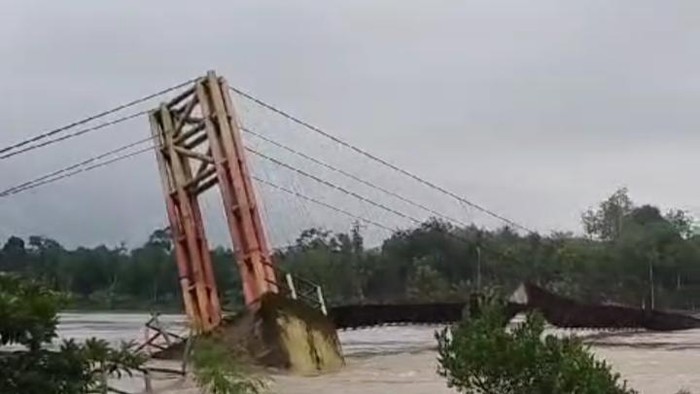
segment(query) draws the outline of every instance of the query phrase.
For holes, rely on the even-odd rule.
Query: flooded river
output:
[[[445,387],[444,380],[435,374],[436,366],[434,331],[439,327],[385,327],[341,332],[340,336],[346,358],[347,365],[341,372],[315,377],[303,377],[280,375],[272,376],[272,392],[283,394],[334,393],[351,394],[383,394],[387,393],[424,394],[455,393]],[[597,355],[610,362],[629,384],[642,393],[659,394],[674,394],[682,388],[700,394],[700,329],[670,333],[628,332],[599,332],[578,330],[576,334],[585,338]],[[105,339],[115,344],[122,340],[141,340],[143,336],[142,326],[148,317],[142,314],[66,314],[61,317],[60,336],[81,339],[93,336]],[[197,393],[190,383],[175,378],[163,376],[155,383],[163,392],[183,394]],[[143,389],[142,382],[137,379],[117,383],[121,387],[134,393]],[[182,328],[182,316],[166,315],[162,319],[176,329]],[[558,333],[567,333],[560,330],[551,330]]]

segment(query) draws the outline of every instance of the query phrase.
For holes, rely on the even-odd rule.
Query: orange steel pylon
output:
[[[221,308],[198,200],[200,195],[215,185],[219,187],[242,282],[245,301],[249,308],[257,308],[259,297],[268,292],[278,292],[277,280],[269,255],[269,249],[246,160],[239,126],[226,81],[210,71],[206,76],[197,80],[194,86],[150,113],[151,131],[158,146],[156,152],[174,245],[185,309],[190,321],[198,330],[209,331],[221,322]]]

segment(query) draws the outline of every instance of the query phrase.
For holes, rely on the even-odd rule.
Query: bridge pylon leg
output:
[[[222,78],[217,78],[213,72],[209,72],[205,80],[196,86],[196,94],[199,104],[216,171],[219,187],[239,269],[243,282],[245,301],[250,308],[257,308],[260,299],[265,293],[278,291],[277,280],[270,258],[270,251],[258,206],[256,196],[251,179],[239,125],[226,81]]]
[[[216,285],[214,279],[208,245],[204,232],[203,222],[196,191],[192,186],[195,182],[192,173],[191,164],[185,154],[178,150],[175,141],[177,135],[171,111],[167,105],[162,105],[160,109],[152,112],[150,116],[153,134],[159,146],[156,153],[159,165],[174,248],[185,309],[191,324],[199,331],[208,331],[220,324],[221,312]]]

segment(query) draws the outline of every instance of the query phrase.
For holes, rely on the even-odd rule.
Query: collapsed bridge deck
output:
[[[696,328],[700,327],[700,319],[682,314],[617,305],[589,304],[558,295],[533,284],[525,283],[519,287],[510,299],[506,308],[509,320],[518,313],[533,310],[539,311],[550,324],[563,328],[580,328],[613,329],[640,328],[658,331],[666,331]],[[457,303],[386,304],[350,305],[331,308],[328,314],[338,329],[348,329],[393,324],[431,324],[452,323],[461,320],[467,304],[463,302]]]

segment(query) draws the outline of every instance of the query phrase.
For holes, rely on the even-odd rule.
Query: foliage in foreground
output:
[[[447,379],[448,386],[469,394],[551,394],[562,393],[585,394],[632,394],[637,392],[628,388],[605,362],[596,360],[587,347],[575,338],[560,338],[550,335],[543,336],[544,320],[539,314],[529,314],[524,322],[511,329],[506,329],[502,304],[491,302],[483,307],[479,314],[437,334],[439,353],[439,374]]]
[[[264,392],[267,386],[266,381],[252,374],[240,360],[239,356],[227,346],[220,344],[215,337],[199,338],[193,348],[191,358],[194,368],[194,377],[197,385],[210,394],[259,394]]]
[[[132,351],[132,344],[123,344],[120,349],[111,349],[104,340],[90,339],[84,344],[78,344],[73,341],[65,341],[56,349],[50,349],[52,340],[56,338],[57,313],[64,304],[65,298],[38,283],[21,279],[14,276],[0,274],[0,345],[13,346],[16,350],[0,350],[0,393],[47,394],[78,394],[94,392],[106,392],[104,376],[128,374],[142,365],[145,360],[143,356]]]

